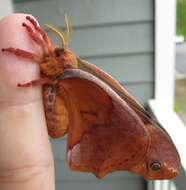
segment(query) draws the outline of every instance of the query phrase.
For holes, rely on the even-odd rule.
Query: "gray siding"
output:
[[[117,1],[109,0],[106,1],[102,0],[67,0],[69,1],[61,0],[39,0],[37,1],[31,1],[27,2],[21,1],[15,4],[15,10],[19,12],[25,12],[33,14],[39,21],[41,25],[48,23],[56,26],[60,28],[64,26],[64,14],[67,13],[71,17],[74,29],[74,33],[72,41],[71,48],[78,55],[96,64],[112,75],[121,82],[124,82],[129,90],[141,103],[146,104],[147,100],[153,96],[153,89],[154,87],[153,82],[154,78],[153,71],[154,69],[153,64],[153,53],[154,49],[153,44],[153,0],[115,0]],[[138,88],[133,92],[134,86],[142,85],[143,82],[143,90],[138,90]],[[57,44],[57,39],[52,36],[54,40]]]
[[[28,0],[16,0],[21,2],[15,4],[15,11],[20,12],[30,13],[37,17],[40,20],[41,24],[47,23],[51,23],[54,25],[58,25],[64,22],[63,17],[66,12],[72,19],[73,25],[74,27],[78,26],[95,25],[110,23],[111,24],[121,22],[134,22],[153,21],[153,0],[114,0],[116,1],[110,0],[62,0]]]
[[[51,24],[64,30],[64,14],[66,13],[71,17],[74,31],[71,45],[71,49],[79,56],[97,65],[109,73],[124,85],[128,91],[144,105],[147,103],[148,99],[153,97],[154,81],[154,46],[153,42],[154,34],[154,21],[153,8],[154,0],[67,0],[47,0],[29,1],[17,0],[15,7],[16,12],[23,12],[30,13],[38,19],[41,25],[45,23]],[[70,190],[75,189],[82,190],[87,189],[92,190],[103,189],[112,190],[110,189],[119,190],[123,189],[139,190],[145,188],[145,184],[142,178],[125,172],[116,172],[106,177],[100,181],[90,174],[84,174],[69,171],[66,165],[65,158],[65,151],[66,147],[64,138],[52,142],[55,157],[56,171],[56,182],[57,190],[62,189]],[[56,43],[58,43],[57,39],[49,33]]]

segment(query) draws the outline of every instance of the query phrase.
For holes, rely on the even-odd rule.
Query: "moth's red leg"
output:
[[[47,78],[42,78],[35,80],[22,84],[18,83],[17,86],[20,87],[30,87],[39,86],[44,84],[55,85],[57,82],[57,80],[51,80]]]
[[[46,78],[42,78],[35,80],[22,84],[18,83],[17,86],[20,87],[30,87],[39,86],[47,83],[48,81],[48,79]]]
[[[54,47],[51,41],[48,37],[47,33],[40,27],[39,27],[37,23],[34,19],[29,16],[26,17],[26,18],[33,26],[36,31],[40,33],[39,34],[42,36],[42,39],[35,33],[33,31],[26,23],[23,23],[23,27],[24,26],[27,28],[28,32],[33,39],[37,44],[41,45],[44,50],[45,53],[53,53],[54,49]]]
[[[21,49],[13,48],[2,48],[3,53],[4,52],[8,52],[13,54],[19,57],[20,57],[31,60],[38,63],[42,61],[41,57],[35,54]]]
[[[22,26],[25,27],[29,35],[33,41],[41,47],[44,53],[48,53],[48,50],[45,43],[39,35],[33,31],[33,30],[28,24],[24,23],[23,22]]]
[[[32,18],[30,16],[26,16],[26,19],[30,21],[30,22],[33,26],[35,29],[36,30],[40,33],[43,38],[43,39],[47,44],[49,41],[49,39],[46,33],[42,28],[38,26],[37,22]]]
[[[44,30],[40,27],[38,26],[36,21],[30,17],[28,15],[26,18],[33,26],[33,28],[26,23],[23,22],[22,26],[25,27],[31,39],[38,45],[42,48],[43,52],[41,55],[37,54],[39,55],[29,52],[28,52],[24,50],[10,47],[11,48],[3,48],[2,51],[10,52],[11,53],[17,56],[25,58],[33,61],[39,63],[41,63],[44,56],[47,54],[51,56],[55,56],[54,53],[54,47],[51,41],[48,37]]]

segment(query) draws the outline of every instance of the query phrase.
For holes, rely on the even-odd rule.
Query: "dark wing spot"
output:
[[[62,54],[63,54],[64,49],[62,48],[55,48],[55,53],[56,57],[60,57],[61,55]]]
[[[150,164],[150,168],[154,171],[157,171],[161,169],[161,164],[158,162],[153,162]]]

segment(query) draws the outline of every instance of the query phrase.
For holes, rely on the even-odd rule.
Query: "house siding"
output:
[[[64,29],[64,14],[66,13],[71,17],[73,26],[73,35],[72,42],[70,46],[73,51],[79,56],[95,64],[110,74],[115,78],[138,100],[145,106],[149,98],[152,98],[154,93],[154,6],[154,1],[152,0],[101,0],[56,0],[20,1],[16,0],[14,4],[14,8],[16,12],[21,12],[30,13],[38,19],[41,25],[45,23],[51,24],[59,28]],[[90,174],[86,174],[74,172],[70,172],[66,165],[65,159],[66,143],[66,138],[57,140],[51,140],[54,152],[56,172],[56,182],[57,190],[62,189],[70,190],[75,189],[85,189],[94,190],[98,189],[117,190],[122,190],[126,189],[137,190],[144,189],[146,186],[145,182],[141,177],[125,172],[116,172],[107,176],[102,180],[98,180]],[[60,44],[58,40],[54,35],[49,32],[49,34],[56,44]]]

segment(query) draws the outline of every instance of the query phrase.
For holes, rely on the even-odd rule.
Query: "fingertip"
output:
[[[28,33],[22,25],[25,25],[27,21],[26,17],[32,17],[34,20],[33,16],[25,14],[12,14],[0,20],[0,79],[0,87],[1,91],[0,96],[0,102],[7,102],[15,104],[30,102],[38,100],[42,98],[41,92],[41,88],[39,87],[21,89],[16,85],[19,83],[25,83],[34,80],[38,79],[40,76],[39,66],[35,63],[29,60],[22,58],[16,56],[8,52],[6,52],[6,48],[10,48],[10,47],[22,49],[30,52],[39,53],[40,49],[29,37]]]

